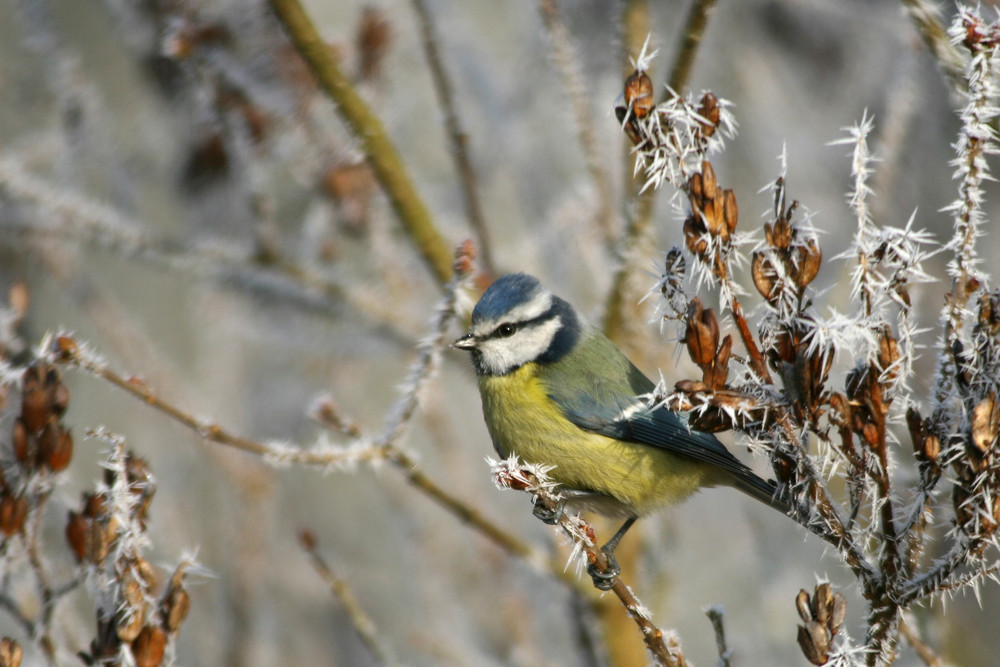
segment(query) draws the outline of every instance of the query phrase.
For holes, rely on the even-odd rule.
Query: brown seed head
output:
[[[798,626],[797,640],[801,650],[808,661],[817,666],[825,665],[829,659],[829,647],[830,639],[827,628],[822,624],[816,621],[811,621],[803,625]]]
[[[701,136],[706,139],[710,138],[719,126],[721,114],[718,99],[712,92],[706,92],[703,96],[697,113],[705,120],[700,125]]]
[[[715,357],[719,334],[718,325],[713,309],[704,309],[699,298],[693,298],[689,306],[686,322],[687,323],[685,341],[691,358],[699,367],[703,368],[712,362]]]
[[[0,498],[0,531],[7,537],[21,532],[27,518],[29,507],[28,501],[23,497],[19,496],[15,497],[6,492]]]
[[[654,89],[652,81],[646,72],[636,70],[626,79],[624,87],[624,100],[626,105],[631,107],[634,118],[643,119],[651,112],[654,106]]]
[[[17,641],[9,637],[4,637],[0,642],[0,667],[20,667],[23,657],[23,653],[22,649]]]
[[[754,284],[758,291],[764,298],[770,302],[777,298],[778,294],[778,276],[774,267],[763,251],[755,251],[752,258],[751,273]]]
[[[735,194],[732,189],[724,189],[724,204],[723,211],[727,229],[730,235],[735,232],[738,222],[738,206]]]
[[[167,638],[166,633],[160,628],[156,626],[145,626],[132,643],[132,651],[137,667],[158,667],[161,663],[164,655]]]
[[[65,530],[66,540],[78,563],[82,561],[86,555],[86,534],[88,530],[88,519],[73,511],[69,511],[67,523]]]
[[[359,56],[359,66],[361,77],[365,79],[372,79],[380,73],[382,63],[391,46],[392,40],[392,27],[382,11],[370,6],[363,11],[357,30],[357,49]]]

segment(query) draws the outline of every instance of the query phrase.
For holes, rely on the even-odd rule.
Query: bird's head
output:
[[[469,333],[454,342],[456,348],[471,351],[478,375],[505,375],[530,362],[549,363],[557,361],[573,349],[580,337],[582,322],[571,305],[545,289],[536,278],[522,273],[502,276],[488,288],[473,310]]]

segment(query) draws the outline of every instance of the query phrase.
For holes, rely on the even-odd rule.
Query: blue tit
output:
[[[712,435],[690,430],[685,414],[649,404],[648,396],[656,387],[602,332],[587,322],[569,303],[546,290],[535,277],[520,273],[502,276],[487,289],[473,310],[469,333],[454,342],[454,347],[471,352],[480,390],[485,420],[496,452],[502,457],[514,455],[529,463],[555,465],[549,476],[560,484],[567,509],[594,512],[626,521],[603,549],[612,567],[607,574],[590,569],[596,586],[610,589],[618,572],[612,551],[637,518],[684,500],[701,487],[731,486],[785,513],[790,506],[778,496],[776,485],[755,475]]]

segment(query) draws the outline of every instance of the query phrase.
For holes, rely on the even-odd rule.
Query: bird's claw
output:
[[[607,591],[612,589],[620,574],[621,570],[612,552],[602,548],[602,552],[606,560],[606,566],[603,570],[598,568],[597,562],[593,562],[588,565],[587,570],[588,574],[592,577],[593,583],[596,588],[603,591]]]
[[[533,515],[544,523],[550,525],[556,525],[564,512],[564,505],[560,503],[550,508],[539,502],[536,502],[533,507]]]

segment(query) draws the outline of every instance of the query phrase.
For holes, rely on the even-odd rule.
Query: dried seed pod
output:
[[[17,461],[23,465],[28,465],[30,461],[34,461],[32,441],[29,435],[27,427],[23,419],[19,417],[15,421],[12,430],[12,445],[14,454]]]
[[[708,241],[705,237],[707,230],[699,214],[686,217],[683,227],[683,231],[685,236],[685,242],[690,252],[704,259],[708,249]]]
[[[735,193],[731,188],[724,190],[724,197],[723,214],[729,234],[734,234],[738,223],[738,206]]]
[[[92,518],[103,517],[106,512],[106,507],[107,499],[104,493],[83,493],[83,517]]]
[[[130,609],[128,612],[119,612],[120,617],[115,627],[116,634],[119,640],[125,643],[131,642],[137,638],[142,630],[145,615],[142,607]]]
[[[56,415],[61,417],[65,412],[69,405],[70,395],[68,387],[63,382],[59,381],[50,391],[50,406],[52,410]]]
[[[42,387],[37,385],[24,391],[22,396],[21,417],[29,433],[34,434],[44,428],[50,417],[50,409],[48,392]]]
[[[145,626],[131,645],[132,651],[137,667],[157,667],[161,664],[165,651],[167,638],[166,634],[161,628],[154,626]]]
[[[1000,291],[996,291],[989,293],[985,293],[981,295],[979,300],[978,323],[979,328],[991,334],[996,335],[1000,329]]]
[[[117,526],[114,521],[108,518],[99,518],[88,522],[84,540],[86,560],[96,565],[101,564],[109,554],[111,545],[116,536]]]
[[[829,629],[833,635],[838,634],[839,630],[843,625],[846,618],[847,602],[845,597],[840,593],[835,593],[832,599],[830,617],[827,623]]]
[[[703,368],[710,364],[715,357],[719,333],[717,320],[712,309],[704,309],[699,298],[693,298],[689,306],[686,322],[685,342],[691,358],[699,367]]]
[[[705,120],[700,123],[700,131],[703,138],[707,139],[712,136],[720,124],[721,112],[718,102],[718,98],[712,92],[706,92],[701,99],[697,114]]]
[[[830,584],[825,582],[815,587],[812,603],[812,608],[813,616],[816,620],[825,625],[829,619],[830,615],[833,596]]]
[[[56,417],[52,416],[41,432],[38,436],[38,447],[37,456],[39,465],[44,464],[50,455],[58,449],[63,430]]]
[[[5,492],[0,500],[0,531],[7,537],[18,533],[22,531],[28,514],[29,506],[27,499],[21,496],[15,497]]]
[[[67,468],[71,460],[73,452],[74,445],[72,436],[69,430],[63,430],[60,435],[53,449],[47,452],[43,451],[44,462],[52,472],[59,472]]]
[[[704,160],[702,164],[701,176],[703,196],[705,200],[710,200],[715,199],[718,189],[716,174],[710,161]]]
[[[991,391],[988,395],[977,403],[973,409],[970,428],[972,444],[976,448],[980,457],[986,457],[997,439],[1000,428],[1000,415],[995,393]]]
[[[624,87],[624,100],[627,106],[631,107],[634,118],[643,119],[650,113],[655,105],[654,98],[654,86],[648,74],[644,71],[635,70],[626,80]]]
[[[184,571],[180,566],[174,573],[162,598],[161,607],[161,613],[164,629],[170,634],[176,633],[185,620],[190,608],[190,597],[183,585]],[[305,534],[309,531],[303,531],[303,542],[305,542]]]
[[[9,637],[3,637],[0,641],[0,667],[20,667],[23,657],[23,653],[22,649],[17,641]]]
[[[808,661],[817,666],[825,665],[829,659],[829,645],[830,641],[827,628],[819,622],[811,621],[803,625],[798,626],[798,633],[797,640],[801,650]]]
[[[865,422],[860,433],[868,445],[874,450],[880,449],[881,445],[881,439],[878,427],[872,422]]]
[[[940,438],[934,434],[929,434],[924,444],[923,455],[924,459],[932,463],[936,464],[941,452],[941,447]]]
[[[357,28],[356,40],[357,52],[359,56],[359,72],[362,79],[369,80],[377,77],[380,73],[382,63],[391,46],[393,33],[391,24],[382,10],[369,6],[364,9]]]
[[[689,178],[688,187],[689,201],[693,209],[700,209],[703,205],[706,199],[703,183],[705,179],[701,173],[696,172]]]
[[[774,267],[763,251],[755,251],[753,254],[751,268],[751,275],[756,288],[761,295],[771,303],[778,296],[778,275]]]
[[[682,380],[675,383],[675,390],[682,393],[691,394],[709,391],[710,388],[704,382],[700,382],[689,380]]]
[[[809,239],[805,244],[796,246],[795,251],[795,269],[794,282],[802,290],[815,279],[820,269],[822,260],[822,252],[818,244],[815,239]]]
[[[804,623],[814,620],[811,609],[810,597],[807,591],[802,588],[796,597],[796,607],[800,617]]]
[[[81,515],[71,510],[68,514],[67,524],[65,530],[65,537],[67,542],[77,561],[81,563],[86,555],[86,533],[88,529],[88,520]]]
[[[75,358],[79,352],[79,348],[77,342],[70,336],[63,335],[56,338],[53,344],[54,350],[61,360],[70,360]]]

